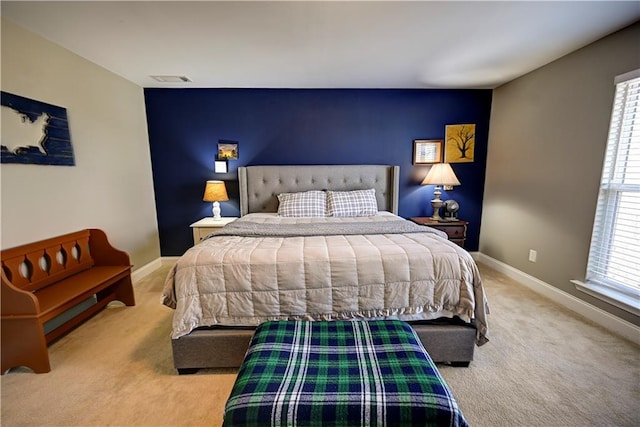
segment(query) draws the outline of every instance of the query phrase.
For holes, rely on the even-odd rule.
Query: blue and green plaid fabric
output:
[[[335,321],[331,322],[277,321],[263,323],[256,330],[225,409],[224,426],[468,426],[454,398],[434,364],[410,326],[406,322],[391,320],[374,321]]]

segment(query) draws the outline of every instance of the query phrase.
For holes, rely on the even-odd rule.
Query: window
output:
[[[586,276],[586,284],[578,283],[579,288],[633,313],[640,315],[640,69],[616,78],[616,90],[598,199]]]

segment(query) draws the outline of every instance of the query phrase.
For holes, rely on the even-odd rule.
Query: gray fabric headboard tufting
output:
[[[376,192],[376,196],[379,210],[383,210],[398,214],[398,192],[399,166],[377,165],[297,165],[295,166],[247,166],[238,168],[238,175],[240,194],[240,212],[243,217],[246,213],[267,212],[277,212],[278,206],[277,194],[285,192],[296,192],[312,190],[328,190],[343,191],[374,188]]]

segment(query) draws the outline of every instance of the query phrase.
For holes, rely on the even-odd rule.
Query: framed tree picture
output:
[[[413,151],[413,165],[441,163],[442,161],[442,150],[443,140],[414,140]]]
[[[455,125],[446,125],[445,130],[445,152],[444,159],[445,163],[453,163],[474,162],[475,134],[475,124],[457,124]]]

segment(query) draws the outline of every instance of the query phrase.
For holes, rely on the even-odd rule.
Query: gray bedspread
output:
[[[284,223],[264,223],[244,220],[231,223],[209,237],[218,236],[273,237],[290,237],[336,235],[356,235],[414,233],[437,233],[435,229],[425,227],[403,219],[399,218],[397,220],[375,221],[365,222],[356,220],[335,222],[313,222],[282,224]],[[441,234],[442,238],[446,236]]]
[[[334,221],[329,218],[315,220],[285,218],[263,214],[250,214],[230,224],[186,252],[171,270],[166,279],[162,297],[163,304],[175,309],[172,337],[178,338],[201,326],[224,325],[256,325],[269,320],[327,320],[361,318],[374,319],[391,318],[409,321],[458,316],[465,321],[474,323],[477,329],[477,344],[487,342],[486,302],[481,279],[476,265],[469,253],[446,239],[441,232],[412,223],[394,215],[386,213],[371,217]]]

